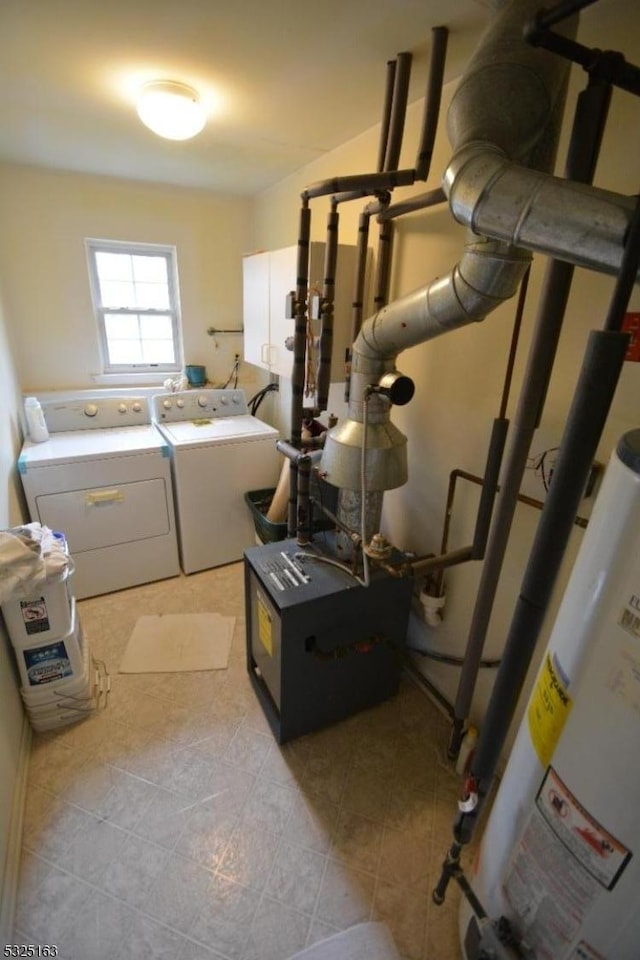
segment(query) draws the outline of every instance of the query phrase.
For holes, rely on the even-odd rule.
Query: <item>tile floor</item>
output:
[[[445,758],[448,722],[409,678],[396,698],[332,727],[281,747],[275,743],[249,684],[245,666],[242,564],[230,566],[79,602],[80,618],[95,655],[105,659],[113,680],[109,707],[74,727],[33,737],[14,943],[57,944],[62,960],[281,960],[307,945],[370,917],[388,922],[400,954],[407,960],[458,960],[457,889],[452,887],[444,907],[432,905],[430,894],[449,841],[459,782]],[[229,669],[204,673],[118,675],[118,665],[137,617],[147,613],[216,612],[237,617]]]

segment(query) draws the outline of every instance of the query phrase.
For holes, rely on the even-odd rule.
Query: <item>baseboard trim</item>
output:
[[[10,943],[12,934],[18,885],[25,803],[32,732],[28,719],[25,714],[23,721],[18,766],[12,804],[7,852],[4,867],[4,874],[0,879],[1,896],[0,901],[0,942]]]

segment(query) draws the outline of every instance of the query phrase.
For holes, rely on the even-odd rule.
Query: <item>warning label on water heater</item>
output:
[[[558,741],[572,706],[572,700],[567,691],[567,686],[558,663],[553,661],[548,652],[530,699],[528,710],[528,721],[531,740],[542,766],[546,768],[550,763]]]
[[[620,843],[582,806],[553,769],[549,768],[541,786],[529,819],[504,881],[504,893],[519,919],[523,935],[540,960],[561,960],[566,957],[583,956],[574,952],[567,954],[579,935],[585,918],[603,891],[613,889],[631,857],[630,851]]]

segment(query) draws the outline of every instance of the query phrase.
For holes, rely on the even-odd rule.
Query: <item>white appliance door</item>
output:
[[[167,510],[167,490],[162,478],[36,496],[38,514],[41,522],[52,529],[64,531],[72,554],[78,554],[90,550],[164,535],[170,531],[170,520]]]
[[[280,470],[281,455],[277,453],[274,437],[201,446],[186,449],[175,448],[173,455],[174,484],[177,506],[179,538],[182,566],[185,574],[240,560],[245,548],[255,545],[255,529],[250,511],[244,499],[245,492],[268,488],[275,488]]]

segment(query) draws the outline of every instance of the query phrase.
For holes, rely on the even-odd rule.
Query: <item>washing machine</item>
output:
[[[50,438],[39,444],[26,439],[17,462],[31,519],[64,533],[74,562],[73,593],[79,600],[180,574],[169,449],[151,421],[148,397],[138,396],[75,397],[67,394],[59,398],[41,397],[41,403]]]
[[[187,574],[241,560],[244,549],[255,543],[255,531],[252,517],[244,499],[245,492],[276,487],[282,457],[276,450],[278,431],[249,413],[244,390],[209,389],[158,395],[151,399],[152,418],[170,448],[178,530],[179,551],[182,569]]]

